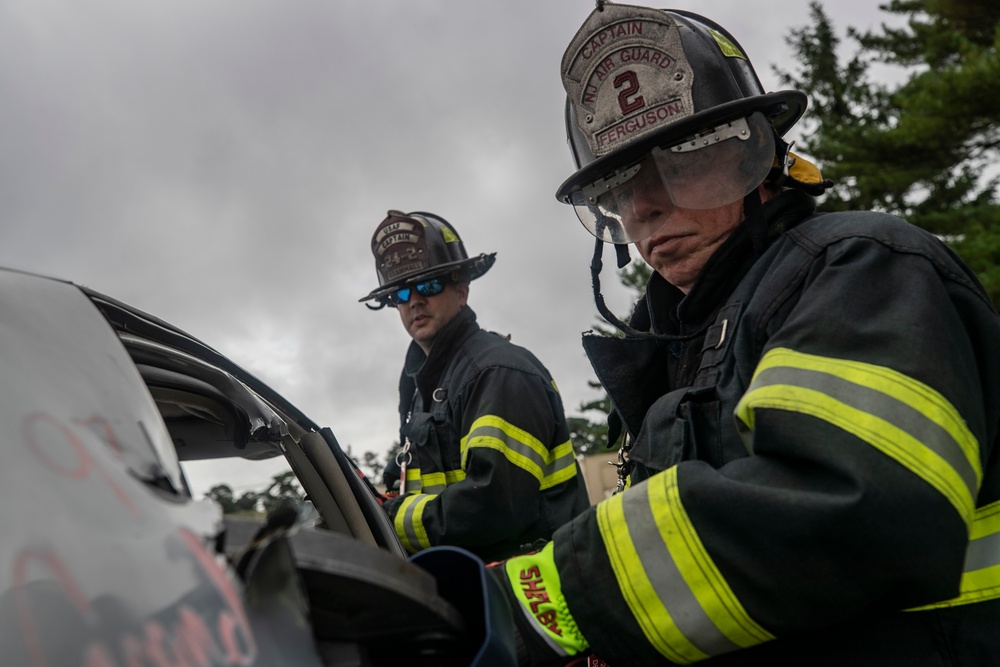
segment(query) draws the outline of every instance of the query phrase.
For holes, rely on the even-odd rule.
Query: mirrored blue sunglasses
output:
[[[412,294],[412,290],[416,290],[417,294],[427,297],[439,294],[444,290],[447,283],[438,277],[418,283],[409,285],[389,294],[387,298],[391,305],[396,306],[400,304],[407,303],[410,299]]]

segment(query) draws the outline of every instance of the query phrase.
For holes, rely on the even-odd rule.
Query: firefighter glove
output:
[[[524,667],[561,667],[575,663],[586,654],[589,645],[580,632],[567,606],[561,591],[559,575],[553,559],[553,547],[550,541],[543,549],[531,554],[513,557],[490,567],[489,571],[496,577],[511,606],[514,619],[518,664]]]

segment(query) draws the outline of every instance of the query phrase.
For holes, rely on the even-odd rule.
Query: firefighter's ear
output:
[[[467,282],[456,282],[454,286],[459,296],[460,300],[461,306],[467,305],[470,284]]]

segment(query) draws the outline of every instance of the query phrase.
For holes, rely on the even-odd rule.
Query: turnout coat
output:
[[[532,353],[497,334],[481,329],[471,308],[465,307],[437,336],[427,356],[415,342],[410,344],[400,382],[401,443],[409,443],[405,493],[384,503],[405,547],[412,552],[438,545],[462,546],[489,562],[527,551],[550,539],[553,531],[590,506],[576,459],[558,390],[549,372]]]
[[[619,338],[585,335],[584,346],[632,443],[629,487],[556,532],[551,551],[568,610],[593,650],[610,664],[815,665],[995,665],[1000,659],[1000,469],[997,450],[1000,413],[1000,322],[974,275],[938,239],[895,217],[874,213],[815,214],[811,197],[789,190],[764,206],[771,242],[759,258],[742,225],[715,254],[686,296],[654,274],[630,323],[650,335]]]

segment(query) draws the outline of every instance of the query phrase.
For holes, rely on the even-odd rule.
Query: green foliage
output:
[[[226,484],[219,484],[214,486],[206,493],[206,497],[215,500],[222,507],[224,514],[266,514],[281,504],[284,500],[303,501],[305,498],[292,471],[288,471],[274,476],[270,484],[261,491],[246,491],[239,498],[235,497],[232,488]]]
[[[617,278],[622,285],[630,289],[634,293],[633,308],[645,291],[646,285],[652,273],[652,268],[642,259],[633,258],[624,268],[617,270]],[[604,335],[622,335],[620,331],[610,325],[602,319],[594,323],[594,330]],[[624,322],[628,322],[632,313],[625,315],[615,314]],[[584,403],[579,409],[586,410],[592,408],[586,408]],[[600,384],[590,383],[599,388]]]
[[[354,455],[351,446],[348,445],[345,452],[348,457],[355,461],[355,463],[370,480],[375,484],[381,484],[382,474],[388,462],[394,458],[401,448],[400,442],[394,442],[388,451],[381,455],[371,451],[364,451],[359,462]]]
[[[839,58],[841,41],[818,1],[810,4],[811,25],[791,31],[790,42],[798,68],[794,73],[775,68],[783,84],[805,91],[811,99],[798,149],[819,161],[824,176],[836,182],[820,204],[821,210],[871,209],[896,214],[946,240],[974,269],[995,303],[1000,303],[1000,224],[1000,204],[996,166],[1000,157],[1000,30],[1000,6],[993,0],[892,0],[881,9],[904,19],[904,25],[865,32],[848,27],[846,34],[855,49],[843,64]],[[873,66],[902,69],[902,81],[892,85],[874,82],[872,70]]]
[[[305,497],[293,472],[288,471],[273,477],[272,482],[259,496],[260,503],[266,513],[274,509],[287,499],[299,502],[303,501]]]
[[[592,421],[585,417],[567,417],[571,440],[577,455],[588,455],[606,452],[614,443],[607,443],[608,428],[605,420],[610,411],[610,400],[606,393],[602,398],[582,403],[578,409],[585,414],[595,412],[599,415]],[[600,382],[589,381],[588,385],[595,390],[601,390]]]
[[[401,451],[402,447],[401,442],[395,441],[391,446],[387,452],[381,455],[371,451],[365,451],[359,461],[354,457],[350,444],[346,449],[346,455],[353,460],[374,485],[378,486],[382,484],[382,474],[386,467],[389,461],[394,460],[397,454]]]
[[[219,484],[214,486],[206,493],[206,497],[216,501],[222,508],[225,514],[230,514],[241,511],[235,501],[232,488],[226,484]]]
[[[631,288],[634,292],[637,300],[645,291],[647,285],[652,273],[652,268],[644,261],[640,259],[631,262],[619,271],[619,279],[624,286]]]

